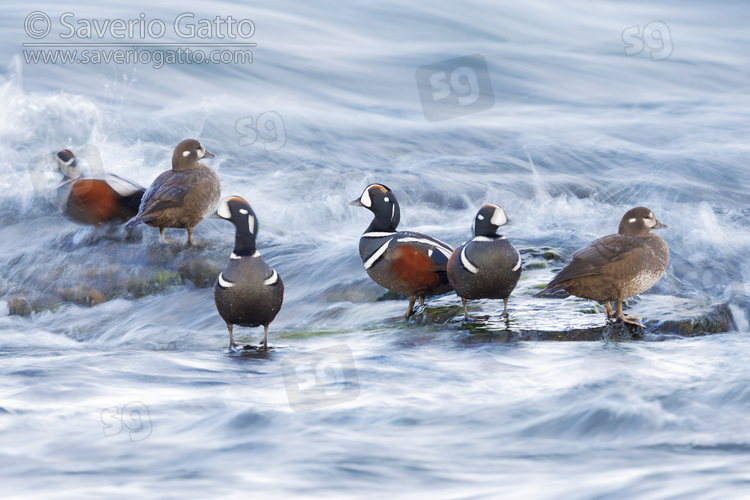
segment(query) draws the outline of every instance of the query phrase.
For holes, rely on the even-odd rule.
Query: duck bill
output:
[[[212,158],[216,157],[216,155],[206,150],[204,155],[203,158]]]
[[[203,219],[222,219],[222,218],[218,213],[218,211],[215,211],[208,214],[204,215]]]
[[[364,207],[365,205],[361,203],[360,198],[356,199],[346,203],[347,206],[355,206]]]
[[[662,223],[657,220],[656,223],[656,225],[651,229],[666,229],[670,227]]]

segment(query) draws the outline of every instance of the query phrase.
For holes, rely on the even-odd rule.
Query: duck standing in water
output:
[[[666,270],[669,259],[669,251],[665,241],[650,230],[669,228],[658,220],[650,209],[643,207],[636,207],[625,213],[620,222],[618,233],[597,239],[574,253],[571,260],[537,296],[546,296],[562,290],[575,296],[605,303],[607,315],[623,322],[644,327],[639,317],[623,315],[622,302],[626,299],[646,291],[659,281]],[[616,301],[616,311],[609,305],[611,301]]]
[[[221,186],[217,174],[209,167],[201,163],[200,159],[216,157],[213,153],[208,152],[200,142],[194,139],[186,139],[179,143],[173,152],[172,161],[172,169],[164,172],[156,178],[143,197],[138,214],[127,223],[128,227],[142,223],[159,228],[163,243],[165,228],[186,228],[188,233],[187,245],[193,245],[192,233],[194,228],[217,204],[220,198]]]

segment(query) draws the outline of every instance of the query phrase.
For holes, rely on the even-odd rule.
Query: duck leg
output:
[[[628,316],[624,314],[622,310],[622,306],[623,302],[618,299],[617,304],[617,318],[625,323],[632,324],[640,327],[645,328],[639,317],[635,316]]]
[[[413,313],[413,308],[416,300],[416,296],[411,296],[409,299],[409,303],[405,318],[407,320],[410,318]]]
[[[160,234],[161,240],[163,244],[166,244],[167,242],[164,236],[165,230],[165,228],[159,228],[160,232]]]
[[[267,336],[268,326],[267,324],[262,326],[264,326],[264,339],[262,343],[260,344],[264,347],[262,348],[267,351],[268,349],[267,340]]]
[[[189,246],[193,246],[193,242],[192,237],[193,229],[192,227],[188,227],[187,229],[188,233],[188,237],[187,244]]]
[[[230,342],[230,346],[233,348],[237,348],[237,344],[234,342],[233,337],[233,326],[231,323],[227,323],[228,330],[229,332]]]
[[[503,299],[504,303],[504,310],[502,314],[503,317],[508,318],[509,316],[508,312],[507,311],[508,299],[507,297]]]
[[[470,317],[468,313],[467,306],[467,299],[463,298],[462,297],[462,301],[464,310],[465,321],[470,321]]]
[[[608,300],[604,302],[606,312],[608,319],[616,317],[616,313],[612,308]]]

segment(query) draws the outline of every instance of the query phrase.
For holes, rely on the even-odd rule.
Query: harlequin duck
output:
[[[258,223],[256,215],[248,203],[242,197],[232,196],[222,200],[216,211],[206,216],[208,218],[218,218],[230,221],[236,226],[236,234],[234,250],[231,254],[229,263],[219,275],[214,286],[214,297],[217,309],[220,315],[226,322],[229,332],[231,349],[238,347],[233,338],[233,325],[252,327],[263,325],[264,329],[264,339],[262,344],[267,350],[267,333],[269,324],[273,321],[282,306],[284,289],[283,281],[277,272],[267,265],[256,248],[256,237],[258,230]]]
[[[667,267],[669,259],[669,250],[664,240],[659,236],[649,232],[653,229],[669,228],[658,221],[652,211],[644,207],[637,207],[626,212],[620,222],[618,234],[605,236],[592,242],[574,253],[571,260],[537,296],[549,295],[561,290],[582,298],[604,302],[608,317],[615,317],[624,322],[643,327],[639,317],[623,315],[622,303],[625,299],[646,291],[659,281]],[[609,301],[617,301],[615,313],[610,306]]]
[[[521,256],[504,236],[496,234],[497,229],[508,221],[503,209],[495,205],[484,205],[478,212],[474,220],[473,228],[474,238],[453,251],[447,266],[447,275],[450,283],[463,302],[465,319],[470,320],[467,308],[467,299],[503,299],[504,305],[503,316],[508,317],[507,308],[508,298],[518,281],[521,273]]]
[[[348,203],[353,206],[362,206],[373,212],[374,218],[360,240],[359,247],[360,257],[369,276],[378,284],[392,291],[409,296],[409,304],[406,314],[406,320],[412,315],[415,301],[418,296],[422,305],[426,296],[445,294],[452,289],[446,274],[446,265],[453,251],[451,247],[440,241],[429,236],[414,232],[396,230],[400,220],[400,209],[395,196],[389,188],[382,184],[370,184],[359,198]]]
[[[57,167],[63,173],[63,179],[57,190],[57,203],[67,217],[78,223],[96,225],[113,221],[124,222],[137,214],[139,205],[146,189],[133,182],[112,174],[106,174],[102,179],[84,177],[77,159],[71,150],[65,149],[58,152],[55,157]]]
[[[209,167],[198,162],[204,158],[211,158],[216,156],[207,151],[201,143],[194,139],[186,139],[179,143],[175,149],[172,158],[172,169],[159,175],[146,192],[140,205],[139,214],[128,222],[127,227],[143,223],[153,227],[158,227],[163,242],[165,228],[186,228],[188,232],[187,245],[193,245],[192,236],[193,229],[216,205],[220,197],[220,182],[216,173]]]

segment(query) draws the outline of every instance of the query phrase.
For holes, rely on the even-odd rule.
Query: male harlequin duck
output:
[[[474,238],[454,251],[447,265],[447,275],[450,283],[462,299],[466,321],[470,319],[467,309],[467,299],[503,299],[504,305],[503,316],[508,317],[507,308],[508,298],[518,281],[521,273],[521,256],[505,237],[496,234],[497,229],[508,221],[503,209],[495,205],[484,205],[477,213],[473,226]]]
[[[445,294],[452,289],[446,274],[446,265],[453,251],[451,247],[436,239],[419,233],[406,231],[396,231],[400,218],[400,209],[395,196],[389,188],[381,184],[372,184],[367,187],[359,198],[347,204],[355,206],[362,206],[373,212],[374,218],[360,240],[359,250],[365,269],[370,277],[378,284],[392,291],[409,296],[409,303],[406,320],[412,315],[415,301],[418,296],[422,305],[426,296]]]
[[[606,236],[596,240],[574,253],[572,259],[537,296],[549,295],[561,290],[582,298],[604,302],[608,317],[615,317],[624,322],[643,327],[639,317],[623,315],[622,303],[625,299],[648,290],[661,278],[667,267],[669,259],[669,252],[666,244],[660,236],[649,232],[653,229],[662,229],[668,227],[657,220],[652,211],[644,207],[637,207],[626,212],[620,222],[618,234]],[[609,301],[617,301],[615,313],[610,306]]]
[[[84,177],[75,155],[68,148],[58,152],[55,157],[57,167],[63,174],[63,179],[57,190],[57,203],[67,217],[78,223],[96,225],[113,221],[124,222],[137,214],[139,205],[146,189],[137,184],[112,174],[108,174],[102,179]]]
[[[264,329],[263,347],[267,350],[267,333],[269,324],[273,321],[282,306],[284,289],[283,281],[277,272],[267,265],[256,248],[256,237],[258,230],[257,217],[248,203],[240,197],[232,196],[222,200],[216,211],[206,216],[208,218],[218,218],[230,221],[236,226],[235,248],[230,257],[229,263],[219,275],[214,286],[214,296],[217,309],[220,315],[226,322],[230,338],[230,348],[236,348],[237,344],[233,341],[233,325],[252,327],[263,325]]]
[[[143,223],[153,227],[158,227],[163,242],[165,228],[186,228],[188,232],[187,245],[193,245],[192,236],[193,229],[216,205],[220,197],[220,182],[216,173],[209,167],[198,162],[204,158],[211,158],[216,156],[208,152],[200,142],[194,139],[186,139],[179,143],[175,149],[172,158],[172,169],[159,175],[146,192],[140,205],[139,214],[128,222],[127,227]]]

